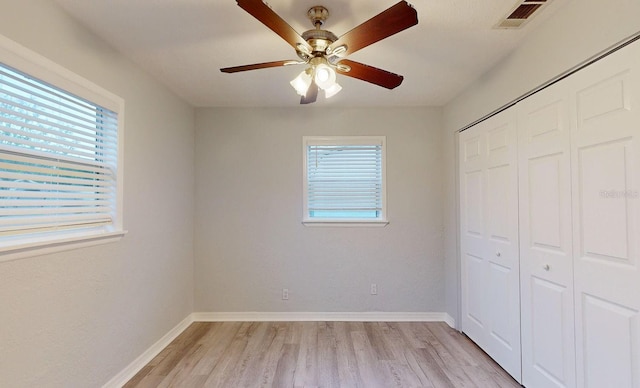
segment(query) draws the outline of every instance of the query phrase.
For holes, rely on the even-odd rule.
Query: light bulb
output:
[[[319,67],[316,72],[317,82],[322,83],[324,83],[328,81],[330,77],[330,73],[328,69],[324,67]]]
[[[336,76],[335,71],[330,67],[325,64],[318,64],[315,69],[315,81],[319,88],[325,90],[331,87],[335,84]]]

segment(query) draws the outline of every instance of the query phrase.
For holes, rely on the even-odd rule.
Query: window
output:
[[[385,136],[370,137],[304,137],[304,224],[355,224],[382,225],[386,224],[385,161]]]
[[[7,253],[38,247],[57,245],[85,240],[98,240],[122,234],[121,177],[118,170],[120,135],[119,113],[122,109],[122,101],[68,72],[25,50],[7,50],[6,44],[0,51],[0,162],[0,252]],[[102,98],[106,104],[94,102],[85,96]],[[39,74],[27,73],[24,66]]]

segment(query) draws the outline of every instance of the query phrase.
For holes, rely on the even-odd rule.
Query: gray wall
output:
[[[446,290],[446,312],[457,318],[458,296],[457,217],[456,181],[457,173],[455,148],[456,140],[455,131],[531,90],[640,30],[640,0],[571,0],[531,34],[515,51],[443,108],[444,132],[442,137],[444,158],[444,207]]]
[[[400,109],[198,109],[196,115],[196,272],[195,311],[214,312],[284,312],[288,311],[329,312],[441,312],[444,307],[442,246],[441,113],[439,109],[416,108]],[[389,225],[383,228],[311,227],[302,225],[302,139],[303,135],[387,135],[387,184]],[[378,296],[369,295],[370,283],[378,283]],[[289,288],[290,300],[281,301],[281,288]]]
[[[0,263],[0,387],[94,387],[103,385],[193,311],[193,275],[194,111],[137,68],[63,13],[50,0],[0,0],[0,33],[125,99],[124,223],[130,233],[117,243]]]

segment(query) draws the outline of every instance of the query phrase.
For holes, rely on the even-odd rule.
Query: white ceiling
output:
[[[229,74],[220,73],[219,68],[256,63],[297,58],[293,49],[282,39],[230,0],[55,0],[70,14],[166,85],[185,100],[197,107],[269,107],[296,106],[300,100],[288,83],[302,70],[303,66],[292,66]],[[417,10],[420,24],[359,51],[348,58],[403,75],[405,79],[402,85],[392,91],[348,77],[338,77],[344,91],[328,101],[321,94],[314,106],[440,106],[445,104],[514,49],[521,41],[567,0],[554,0],[521,29],[513,30],[493,29],[494,25],[514,8],[517,0],[413,0],[412,4]],[[374,1],[363,0],[269,0],[270,7],[300,33],[313,27],[305,14],[311,6],[321,4],[329,9],[330,15],[324,27],[339,36],[395,4],[397,0]]]

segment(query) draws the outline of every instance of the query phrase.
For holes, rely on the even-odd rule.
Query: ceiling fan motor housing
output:
[[[311,46],[314,53],[324,54],[329,46],[331,44],[337,40],[337,36],[330,31],[318,29],[315,29],[306,31],[302,34],[303,39]]]

